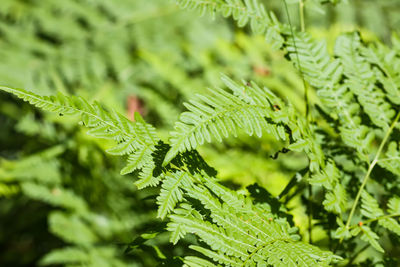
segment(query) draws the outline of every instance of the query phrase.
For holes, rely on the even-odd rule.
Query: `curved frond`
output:
[[[140,169],[138,185],[141,188],[151,185],[158,185],[159,179],[153,177],[153,170],[155,166],[152,160],[152,154],[156,149],[156,145],[159,140],[153,127],[145,122],[137,112],[135,115],[135,124],[122,115],[114,111],[108,111],[102,107],[99,103],[89,104],[84,98],[72,96],[73,97],[66,96],[60,93],[55,96],[40,96],[22,89],[16,89],[5,87],[0,87],[1,90],[11,93],[24,100],[44,110],[62,114],[75,115],[79,115],[82,121],[83,125],[89,128],[88,134],[98,138],[104,138],[113,140],[118,144],[107,150],[110,154],[119,155],[128,155],[128,163],[126,167],[122,169],[121,174],[127,174]]]
[[[185,104],[186,107],[189,111],[182,114],[179,122],[176,123],[175,129],[171,134],[171,149],[167,154],[165,158],[164,164],[169,163],[176,154],[183,151],[196,149],[199,145],[216,140],[220,142],[230,135],[236,136],[238,131],[242,130],[249,135],[256,134],[259,138],[263,132],[268,132],[277,139],[285,140],[287,138],[284,125],[288,122],[287,107],[283,105],[282,101],[266,88],[262,89],[252,82],[251,86],[246,84],[240,85],[223,75],[222,79],[225,84],[230,90],[229,92],[223,89],[210,90],[211,95],[207,97],[198,94],[198,100],[192,100]],[[274,109],[274,105],[280,106],[279,110]]]

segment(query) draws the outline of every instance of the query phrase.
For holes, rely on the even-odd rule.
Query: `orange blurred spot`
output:
[[[270,75],[270,70],[266,67],[257,65],[253,67],[253,71],[258,75],[262,76],[266,76]]]
[[[132,121],[134,121],[134,114],[135,112],[139,112],[142,116],[143,114],[143,106],[139,98],[135,96],[128,96],[127,101],[127,114],[128,118]]]

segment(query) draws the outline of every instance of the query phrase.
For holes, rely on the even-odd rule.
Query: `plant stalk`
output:
[[[362,193],[366,184],[369,179],[373,169],[377,163],[384,147],[387,142],[389,137],[393,130],[400,117],[400,112],[399,112],[388,130],[385,135],[371,164],[370,164],[367,172],[363,179],[362,183],[359,189],[354,202],[351,209],[348,219],[345,226],[346,229],[350,229],[350,224],[354,214],[356,208]],[[338,243],[341,244],[344,238],[343,236]]]
[[[380,220],[389,218],[398,217],[400,216],[400,213],[395,213],[397,214],[390,214],[381,216],[371,219],[364,221],[362,222],[365,224],[372,223],[372,222]],[[360,225],[357,224],[350,226],[349,229],[352,229],[359,226]]]

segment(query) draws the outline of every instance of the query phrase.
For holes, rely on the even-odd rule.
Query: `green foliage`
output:
[[[272,47],[279,50],[297,69],[305,88],[305,107],[283,100],[284,90],[277,93],[244,75],[241,85],[235,81],[241,71],[222,75],[221,82],[215,80],[215,74],[204,74],[215,85],[205,93],[195,94],[190,88],[203,83],[165,60],[169,50],[156,55],[157,48],[140,51],[139,56],[156,71],[135,85],[144,92],[137,93],[145,99],[155,99],[163,105],[149,104],[160,119],[170,119],[163,113],[171,107],[173,118],[180,112],[171,106],[174,101],[183,102],[187,110],[181,114],[172,131],[167,135],[162,127],[157,128],[146,122],[137,111],[131,121],[120,112],[101,106],[98,102],[60,92],[56,95],[47,96],[26,90],[2,86],[0,90],[11,94],[41,109],[61,115],[77,115],[81,125],[89,128],[88,135],[108,142],[99,146],[105,152],[128,159],[120,174],[131,174],[136,177],[136,187],[143,190],[132,192],[136,195],[153,193],[145,199],[153,199],[159,208],[157,213],[145,205],[133,211],[118,202],[104,202],[111,207],[100,212],[95,209],[82,191],[80,195],[74,182],[66,183],[57,156],[71,149],[71,143],[53,147],[35,156],[17,161],[4,161],[0,172],[7,197],[18,192],[11,190],[14,181],[25,196],[57,208],[48,215],[49,230],[67,245],[51,252],[42,259],[42,264],[55,264],[101,266],[150,265],[157,261],[167,264],[176,261],[187,266],[328,266],[334,264],[394,264],[400,235],[399,166],[399,81],[400,43],[394,34],[391,46],[376,41],[367,45],[359,32],[344,33],[336,39],[333,51],[328,50],[327,42],[316,40],[310,33],[297,31],[292,25],[283,23],[258,0],[176,0],[180,7],[197,11],[202,15],[208,13],[232,18],[239,27],[249,26],[256,35],[262,35]],[[276,196],[255,186],[236,191],[223,184],[215,171],[196,150],[216,141],[232,144],[232,137],[238,138],[241,145],[255,135],[259,138],[269,137],[279,149],[271,159],[277,158],[281,154],[303,153],[308,161]],[[126,234],[134,228],[135,222],[139,236],[128,246],[138,258],[131,259],[120,255],[120,248],[110,245],[109,241]],[[292,199],[299,195],[304,203],[308,224],[296,227],[290,205]],[[119,199],[119,193],[132,190],[123,182],[99,178],[103,187],[113,189],[109,197]],[[121,58],[112,56],[110,65],[115,66],[115,84],[128,86],[122,71],[129,64]],[[41,132],[39,126],[30,126],[31,117],[20,123],[18,128],[29,136]],[[164,254],[168,246],[157,238],[168,231],[170,243],[183,251]],[[201,67],[187,66],[189,70],[207,69],[210,58],[205,53],[197,58]],[[161,227],[147,226],[146,221],[157,216],[167,224]],[[42,137],[56,136],[55,126],[44,123],[46,130]],[[176,87],[177,93],[171,97],[160,89],[167,85]],[[96,176],[112,176],[104,166]],[[155,259],[149,260],[139,256],[138,248]],[[340,1],[313,1],[323,5]],[[314,236],[317,231],[324,232],[315,241]],[[100,6],[120,10],[101,2]],[[106,76],[104,68],[95,73]],[[107,190],[103,190],[97,195],[99,200]],[[184,62],[180,56],[172,62]],[[365,249],[375,257],[370,259]],[[187,45],[196,52],[195,45]],[[55,175],[44,174],[43,169]],[[231,51],[225,59],[236,53]],[[243,38],[243,48],[248,40]],[[66,40],[74,36],[62,36]],[[171,125],[170,121],[160,125]]]
[[[124,174],[130,173],[137,169],[141,169],[139,176],[138,187],[141,188],[151,185],[155,185],[159,182],[151,175],[155,166],[151,159],[151,153],[155,150],[155,146],[158,140],[155,134],[154,128],[142,121],[133,124],[124,116],[116,112],[107,112],[97,103],[92,105],[86,102],[83,98],[73,97],[69,98],[61,94],[54,97],[46,97],[42,98],[37,95],[32,95],[21,89],[10,89],[2,87],[3,90],[17,95],[32,104],[45,110],[56,112],[60,114],[71,115],[79,114],[84,125],[90,129],[89,134],[95,137],[114,140],[118,145],[108,149],[107,152],[114,155],[124,155],[129,154],[128,165],[122,169],[121,173]]]
[[[204,221],[204,216],[189,205],[181,205],[170,217],[171,221],[168,225],[168,230],[172,232],[173,243],[177,241],[176,237],[182,236],[187,233],[193,233],[199,236],[201,240],[208,244],[212,250],[196,247],[192,248],[224,265],[243,266],[267,263],[276,266],[295,266],[326,265],[330,263],[333,257],[331,253],[321,251],[317,248],[298,241],[297,229],[293,228],[283,219],[275,219],[268,206],[254,206],[250,200],[213,182],[206,181],[206,187],[198,186],[187,189],[189,196],[199,200],[205,209],[210,211],[211,222]],[[220,200],[213,197],[212,193],[218,196]]]
[[[168,165],[163,170],[166,175],[162,177],[162,188],[156,203],[159,205],[158,216],[163,218],[168,214],[171,221],[167,228],[171,233],[171,240],[175,243],[188,233],[197,234],[201,240],[205,242],[222,258],[234,256],[238,259],[231,259],[239,264],[267,263],[274,264],[281,262],[285,264],[314,264],[327,265],[332,261],[333,257],[331,253],[321,251],[317,248],[298,241],[298,235],[292,236],[297,230],[290,227],[286,221],[281,219],[274,221],[269,209],[253,207],[251,200],[238,195],[217,184],[204,172],[200,175],[190,176],[193,171],[197,172],[191,165],[175,157],[177,152],[173,156],[177,162],[172,161],[172,164],[185,168],[186,172],[178,171]],[[71,114],[80,113],[83,125],[91,129],[88,133],[101,138],[111,138],[118,142],[122,142],[126,140],[135,141],[139,144],[156,140],[151,131],[143,131],[139,132],[135,129],[152,129],[140,119],[133,124],[117,113],[111,113],[101,108],[97,104],[91,105],[87,103],[83,99],[61,95],[54,97],[42,97],[21,89],[1,88],[6,91],[14,94],[34,105],[46,110]],[[49,219],[58,229],[62,229],[64,221],[72,222],[69,228],[85,235],[76,238],[64,232],[55,232],[68,241],[82,245],[93,242],[93,237],[85,233],[84,225],[76,217],[69,220],[61,215],[56,214]],[[250,103],[260,97],[259,101],[262,101],[261,89],[254,85],[255,90],[249,92],[250,96],[246,99]],[[199,211],[183,198],[184,195],[203,204]],[[277,123],[285,120],[278,115],[270,118]],[[137,169],[141,167],[141,157],[136,162]],[[124,154],[135,153],[135,151],[124,149]],[[208,210],[210,218],[205,218],[204,209]],[[257,114],[259,120],[263,119],[264,114]],[[155,177],[151,174],[151,179],[160,179],[161,177]],[[168,164],[172,160],[168,160],[162,165]],[[175,208],[178,203],[182,203],[179,208]],[[237,88],[233,83],[231,89]],[[232,82],[225,77],[226,82]],[[250,98],[252,92],[255,98]],[[226,93],[227,98],[232,96]],[[174,150],[173,145],[169,152]],[[302,252],[297,254],[294,250]],[[268,103],[267,98],[263,103]],[[104,127],[106,122],[109,127]]]
[[[57,89],[64,94],[80,94],[90,101],[101,99],[103,106],[114,107],[121,115],[129,111],[123,104],[133,96],[140,97],[142,104],[141,112],[158,126],[171,125],[182,109],[175,104],[192,95],[193,90],[218,82],[218,72],[225,72],[237,77],[256,77],[271,84],[272,88],[285,88],[298,108],[301,101],[296,101],[298,93],[297,76],[289,64],[282,61],[282,55],[272,55],[262,38],[245,36],[241,31],[231,35],[226,22],[211,23],[209,19],[193,20],[193,15],[180,11],[174,4],[163,1],[119,1],[118,4],[103,2],[94,5],[89,1],[69,1],[61,4],[48,1],[5,1],[0,8],[1,32],[0,43],[3,59],[0,63],[0,80],[2,84],[29,88],[39,94],[50,93]],[[62,208],[82,216],[90,212],[90,221],[103,221],[113,219],[108,229],[120,229],[111,233],[103,227],[100,233],[108,232],[107,236],[97,239],[93,246],[108,244],[107,249],[111,251],[103,261],[111,265],[117,260],[129,265],[133,264],[151,266],[175,253],[166,243],[168,239],[159,236],[156,240],[145,240],[129,247],[129,255],[124,255],[125,245],[133,240],[140,231],[151,229],[159,230],[158,224],[152,220],[155,209],[141,198],[149,199],[155,193],[139,193],[133,189],[129,181],[123,181],[116,171],[122,168],[119,160],[110,160],[100,151],[111,148],[112,143],[103,139],[97,142],[84,136],[76,125],[76,116],[71,119],[63,113],[51,114],[35,110],[1,93],[0,100],[0,134],[1,218],[1,225],[9,230],[0,236],[2,265],[33,264],[46,254],[61,247],[69,249],[71,244],[61,236],[51,233],[46,229],[51,214]],[[137,178],[136,186],[147,185],[147,179],[139,180],[138,173],[144,178],[152,178],[153,164],[145,160],[145,166],[136,170],[135,156],[149,158],[149,150],[141,150],[130,154],[124,171]],[[98,262],[93,261],[97,250],[74,247],[92,258],[81,261],[88,265],[98,266]],[[41,154],[52,147],[63,152],[47,156]],[[155,159],[162,162],[165,152],[154,154]],[[179,254],[184,255],[185,242],[180,242]],[[239,160],[244,151],[237,149],[235,158]],[[121,143],[119,149],[123,150],[128,143]],[[25,186],[25,182],[34,182],[32,187]],[[274,66],[274,73],[269,76],[270,67]],[[46,245],[35,247],[32,242]],[[250,174],[245,180],[255,179]],[[265,181],[265,172],[259,173]],[[24,247],[23,258],[19,250]],[[25,39],[25,44],[20,43],[21,38]],[[288,68],[292,71],[278,72]],[[21,223],[12,223],[13,218]],[[163,145],[161,151],[169,148]],[[244,60],[243,55],[252,59]],[[275,175],[285,179],[275,171]],[[159,174],[160,168],[153,171]],[[80,259],[73,262],[79,265]],[[121,221],[116,224],[116,217]],[[78,202],[84,203],[82,208]],[[291,91],[294,86],[297,91]]]
[[[227,77],[223,75],[222,79],[232,92],[227,92],[223,89],[211,90],[212,96],[208,97],[199,95],[197,100],[192,100],[184,105],[190,111],[182,113],[180,120],[175,126],[175,131],[171,133],[171,149],[166,156],[164,164],[169,163],[172,158],[180,151],[190,150],[195,149],[206,142],[211,142],[213,138],[222,143],[222,138],[227,138],[230,133],[237,137],[238,129],[242,129],[250,136],[254,134],[261,138],[263,129],[280,141],[286,139],[284,124],[288,122],[288,117],[280,115],[286,111],[274,110],[274,105],[283,107],[281,102],[272,92],[264,91],[255,84],[239,86]],[[269,119],[274,122],[269,124],[265,118]]]

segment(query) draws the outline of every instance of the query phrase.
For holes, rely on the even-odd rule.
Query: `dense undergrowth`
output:
[[[397,266],[400,229],[399,164],[400,40],[393,31],[400,24],[395,14],[400,8],[396,1],[342,1],[330,0],[284,1],[231,0],[127,1],[23,1],[3,0],[0,10],[0,76],[1,90],[12,94],[47,112],[43,112],[3,92],[0,96],[0,219],[0,264],[5,266],[50,265],[83,266],[179,266],[325,266],[332,265]],[[89,128],[88,136],[82,127]]]

